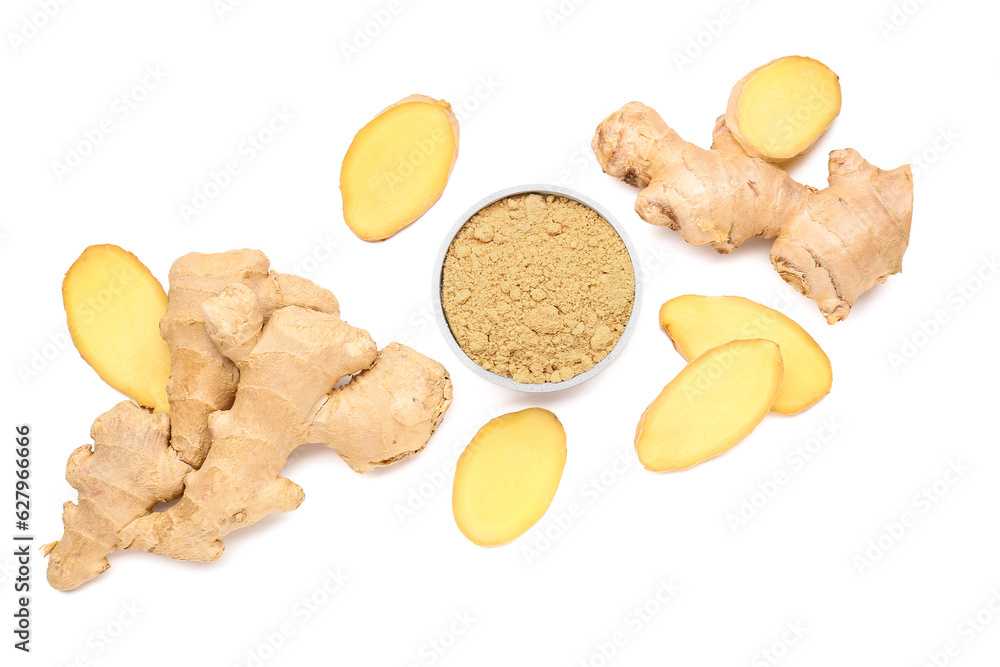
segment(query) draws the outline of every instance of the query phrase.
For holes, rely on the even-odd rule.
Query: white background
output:
[[[35,546],[61,535],[60,506],[75,495],[62,478],[67,454],[88,439],[90,421],[123,398],[99,379],[66,341],[59,285],[65,270],[89,243],[116,243],[136,253],[164,282],[172,259],[190,251],[262,248],[276,269],[304,273],[337,293],[346,319],[371,331],[380,345],[397,338],[442,361],[453,374],[456,401],[424,454],[390,469],[359,477],[324,447],[306,447],[284,470],[309,496],[300,509],[229,536],[223,560],[206,566],[120,552],[100,579],[68,595],[48,588],[40,555],[34,561],[32,654],[12,650],[11,549],[2,548],[4,659],[27,664],[252,664],[251,651],[269,664],[426,665],[922,665],[954,639],[957,656],[937,659],[966,667],[994,664],[1000,652],[1000,617],[970,635],[966,621],[1000,593],[996,413],[996,284],[988,261],[995,256],[997,5],[985,2],[726,0],[704,3],[591,0],[536,2],[402,1],[386,26],[349,60],[342,46],[389,4],[249,0],[220,16],[213,2],[67,2],[25,43],[12,43],[45,2],[7,0],[0,20],[1,116],[0,261],[4,274],[4,379],[3,540],[12,534],[13,424],[32,424]],[[912,240],[903,273],[864,296],[847,321],[830,328],[812,302],[792,292],[768,265],[768,243],[754,243],[727,257],[686,245],[671,231],[642,223],[631,209],[636,191],[600,173],[588,148],[596,124],[628,100],[650,103],[684,137],[706,146],[733,84],[750,69],[787,53],[818,57],[841,75],[843,113],[810,154],[789,167],[798,179],[823,187],[828,150],[851,146],[882,168],[918,160]],[[503,391],[476,377],[449,351],[429,314],[432,259],[446,231],[469,205],[500,187],[559,181],[601,202],[624,224],[640,253],[647,286],[639,330],[607,372],[577,389],[540,397]],[[635,424],[644,407],[684,364],[656,323],[661,302],[687,292],[742,295],[778,306],[815,336],[834,362],[834,392],[814,408],[794,418],[770,417],[734,451],[689,471],[659,476],[640,469],[631,446]],[[339,166],[353,133],[385,106],[413,92],[448,99],[461,114],[461,154],[443,199],[417,223],[383,244],[362,243],[342,223]],[[492,416],[535,404],[554,410],[568,430],[568,463],[549,515],[514,544],[492,550],[475,547],[456,530],[450,508],[451,467],[475,430]],[[279,108],[296,118],[201,213],[186,223],[179,211]],[[61,181],[53,168],[106,117],[113,131]],[[167,74],[123,120],[116,99],[141,85],[148,66]],[[735,530],[727,516],[755,499],[757,514]],[[752,496],[780,471],[789,478],[770,498]],[[332,596],[320,592],[329,570],[349,578]],[[294,631],[274,652],[265,643],[285,623]],[[793,451],[812,440],[820,451],[802,466]],[[654,597],[671,578],[681,590],[665,605]],[[907,513],[916,521],[896,539],[885,533]],[[306,619],[297,605],[310,596],[323,601]],[[427,497],[411,516],[398,514],[421,491]],[[941,482],[952,463],[968,469],[952,483]],[[859,564],[881,538],[877,563]],[[916,497],[939,480],[934,503]]]

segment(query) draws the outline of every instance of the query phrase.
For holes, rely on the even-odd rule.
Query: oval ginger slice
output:
[[[160,336],[159,322],[167,310],[167,295],[159,282],[135,255],[115,245],[90,245],[69,268],[63,282],[62,292],[69,330],[75,345],[83,358],[105,382],[133,399],[142,406],[164,413],[170,412],[166,389],[171,367],[169,348]]]
[[[774,412],[790,415],[798,413],[810,407],[828,394],[832,386],[832,368],[829,358],[816,342],[802,327],[782,313],[745,298],[733,296],[712,296],[684,295],[667,301],[660,309],[660,323],[682,356],[688,360],[696,359],[710,349],[736,339],[760,338],[773,341],[780,346],[784,369],[782,386],[772,408]]]
[[[782,361],[778,345],[771,341],[757,339],[733,341],[712,349],[690,363],[666,386],[641,417],[636,433],[635,446],[640,461],[645,468],[659,472],[689,468],[730,449],[750,433],[769,412],[782,383]]]
[[[495,546],[510,542],[525,532],[541,518],[548,509],[557,490],[566,460],[566,434],[560,422],[552,412],[540,408],[531,408],[495,418],[481,428],[461,455],[457,463],[453,489],[453,512],[458,529],[472,542],[481,546]]]
[[[814,59],[800,56],[787,56],[773,61],[754,70],[745,76],[734,86],[727,105],[726,124],[748,155],[772,162],[782,161],[804,154],[827,129],[841,110],[841,90],[838,76],[824,64]]]
[[[358,237],[368,241],[384,240],[421,217],[442,195],[458,155],[459,135],[459,122],[447,102],[421,95],[412,95],[387,108],[361,129],[354,138],[343,161],[340,180],[345,222]]]

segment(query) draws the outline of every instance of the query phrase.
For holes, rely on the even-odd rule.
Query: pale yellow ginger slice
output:
[[[167,295],[158,280],[134,255],[115,245],[89,246],[70,267],[63,282],[62,291],[69,330],[75,345],[83,358],[105,382],[135,400],[143,407],[152,408],[157,412],[169,412],[166,386],[171,370],[170,350],[160,336],[158,325],[167,308]]]
[[[819,139],[840,112],[842,99],[838,76],[824,64],[814,59],[800,56],[787,56],[773,61],[754,70],[742,78],[732,89],[726,112],[726,124],[748,155],[772,162],[783,161],[803,154]]]
[[[566,459],[566,433],[554,414],[542,408],[530,408],[495,418],[482,427],[461,455],[457,464],[453,489],[453,512],[458,527],[469,540],[480,546],[495,546],[510,542],[525,532],[541,518],[548,509],[559,485]]]
[[[353,232],[366,241],[384,240],[421,217],[442,196],[458,154],[459,138],[459,122],[447,102],[422,95],[412,95],[388,107],[360,130],[353,140],[343,161],[340,180],[345,221]]]
[[[82,445],[72,453],[67,463],[66,479],[78,492],[78,503],[65,502],[63,513],[64,535],[59,541],[45,545],[44,550],[49,557],[47,579],[57,590],[71,590],[101,574],[110,566],[106,556],[117,548],[118,531],[137,518],[148,514],[157,503],[174,499],[182,493],[184,476],[193,469],[178,458],[177,453],[169,447],[170,426],[167,414],[150,414],[129,401],[124,401],[96,419],[91,430],[94,445]]]
[[[809,408],[829,393],[832,385],[832,368],[829,358],[812,337],[794,321],[777,311],[742,297],[683,295],[664,303],[660,311],[660,323],[681,355],[689,361],[722,344],[737,339],[763,338],[777,343],[780,347],[784,370],[781,388],[772,408],[773,412],[792,415]]]
[[[748,435],[770,411],[782,383],[782,360],[779,346],[772,341],[758,339],[733,341],[712,349],[687,365],[662,391],[643,414],[637,428],[635,445],[639,460],[646,469],[659,472],[686,469],[727,451]]]

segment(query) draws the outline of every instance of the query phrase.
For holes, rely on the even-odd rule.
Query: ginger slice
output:
[[[559,485],[566,459],[566,433],[554,414],[542,408],[530,408],[495,418],[482,427],[461,455],[457,464],[453,489],[453,512],[458,529],[472,542],[481,546],[495,546],[510,542],[525,532],[541,518],[548,509]]]
[[[84,360],[110,385],[133,399],[142,406],[164,413],[170,412],[166,389],[171,370],[170,350],[160,336],[159,322],[167,309],[167,295],[160,283],[136,256],[115,245],[106,244],[89,246],[70,267],[63,282],[62,291],[69,329],[74,343]]]
[[[689,468],[730,449],[750,433],[770,411],[782,383],[782,361],[779,346],[772,341],[757,339],[733,341],[712,349],[687,365],[663,390],[642,415],[637,428],[635,445],[639,460],[646,469],[659,472]]]
[[[345,221],[353,232],[366,241],[384,240],[421,217],[442,195],[458,155],[459,135],[458,121],[447,102],[420,95],[412,95],[384,110],[357,133],[343,161],[340,180]]]
[[[660,324],[672,340],[677,351],[687,360],[695,359],[710,349],[735,339],[761,338],[773,341],[779,345],[784,368],[782,385],[772,407],[773,412],[790,415],[799,413],[813,405],[829,393],[832,385],[832,368],[829,358],[812,337],[794,321],[777,311],[742,297],[683,295],[664,303],[660,311]]]
[[[787,56],[773,61],[754,70],[742,78],[732,89],[726,112],[726,122],[736,139],[748,155],[772,162],[783,161],[803,154],[820,138],[841,110],[841,90],[838,76],[824,64],[814,59],[800,56]]]

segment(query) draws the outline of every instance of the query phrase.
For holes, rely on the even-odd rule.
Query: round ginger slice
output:
[[[105,382],[135,400],[140,405],[161,413],[170,412],[166,389],[171,369],[170,350],[160,335],[159,322],[167,310],[167,295],[159,282],[135,255],[115,245],[90,245],[69,268],[63,282],[62,292],[69,330],[74,343],[83,358]]]
[[[803,154],[820,138],[841,110],[841,90],[838,76],[824,64],[814,59],[800,56],[787,56],[773,61],[750,72],[734,86],[729,99],[726,112],[726,124],[736,139],[748,155],[770,162],[780,162]]]
[[[832,385],[832,368],[829,358],[818,344],[802,327],[782,313],[743,297],[684,295],[667,301],[660,309],[660,324],[672,340],[677,351],[687,360],[695,359],[710,349],[733,340],[759,337],[779,344],[784,367],[782,386],[772,408],[775,413],[793,415],[809,408],[829,393]]]
[[[495,418],[482,427],[461,455],[457,463],[453,489],[453,511],[457,526],[468,539],[479,546],[494,546],[508,543],[523,534],[546,513],[557,490],[566,460],[566,434],[560,422],[552,412],[539,408],[530,408]]]
[[[643,414],[637,427],[635,446],[640,461],[646,469],[657,472],[686,469],[729,450],[750,433],[770,411],[782,381],[782,361],[778,345],[771,341],[757,339],[733,341],[712,349],[686,366],[662,391]]]
[[[343,161],[340,180],[345,221],[354,234],[367,241],[384,240],[421,217],[443,194],[458,155],[459,137],[459,122],[447,102],[421,95],[412,95],[388,107],[360,130],[352,142]]]

